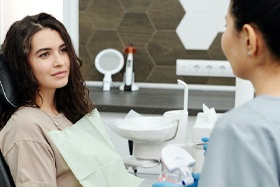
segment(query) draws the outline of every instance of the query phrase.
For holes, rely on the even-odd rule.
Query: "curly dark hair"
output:
[[[93,110],[94,106],[89,97],[89,91],[86,86],[81,74],[80,68],[82,65],[82,61],[76,54],[70,37],[64,25],[54,17],[52,15],[45,13],[39,13],[39,14],[25,17],[21,20],[17,21],[11,26],[6,35],[4,42],[1,47],[1,50],[8,64],[15,82],[16,91],[19,98],[19,106],[5,113],[1,118],[2,127],[4,126],[13,113],[21,106],[26,106],[41,107],[36,104],[36,96],[39,95],[39,85],[37,80],[31,69],[31,67],[28,61],[28,56],[31,49],[31,39],[34,34],[46,28],[49,28],[58,32],[59,33],[67,48],[70,61],[70,67],[69,80],[66,86],[63,87],[56,90],[55,95],[55,105],[58,111],[61,112],[73,123],[77,122],[82,117]]]

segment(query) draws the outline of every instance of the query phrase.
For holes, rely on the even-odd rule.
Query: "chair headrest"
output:
[[[13,83],[13,80],[11,75],[10,70],[4,57],[3,54],[0,54],[0,115],[7,109],[11,107],[17,107],[19,103],[18,102],[18,98],[16,94],[15,87]]]

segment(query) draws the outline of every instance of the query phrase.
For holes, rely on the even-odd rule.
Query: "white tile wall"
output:
[[[186,12],[185,16],[183,18],[177,28],[176,31],[183,44],[186,49],[193,50],[207,50],[219,32],[223,32],[225,29],[225,18],[229,3],[229,0],[179,0],[183,7]]]

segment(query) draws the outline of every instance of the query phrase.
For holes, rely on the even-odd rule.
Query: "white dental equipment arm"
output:
[[[184,87],[184,111],[187,111],[188,109],[188,85],[183,81],[178,79],[177,81],[179,85],[183,85]]]

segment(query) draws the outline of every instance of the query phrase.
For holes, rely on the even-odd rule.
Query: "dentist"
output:
[[[280,83],[280,0],[231,0],[226,18],[227,29],[223,34],[221,42],[223,52],[230,63],[234,73],[238,77],[251,81],[255,90],[256,97],[252,100],[228,112],[219,119],[214,128],[210,137],[209,149],[207,150],[207,154],[198,184],[199,187],[261,187],[266,186],[273,187],[280,186]],[[172,187],[169,184],[163,183],[153,187]]]

